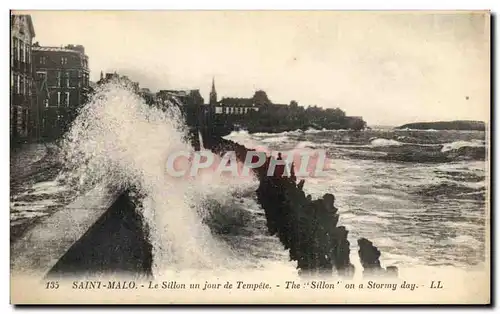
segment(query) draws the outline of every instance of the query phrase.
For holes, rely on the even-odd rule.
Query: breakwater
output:
[[[350,260],[350,244],[347,237],[349,231],[343,226],[338,225],[339,217],[334,195],[329,193],[318,199],[313,199],[302,190],[305,183],[286,176],[267,176],[267,164],[253,170],[260,181],[256,193],[258,202],[264,210],[269,234],[277,237],[289,253],[290,260],[296,261],[299,274],[304,276],[319,275],[335,275],[345,277],[353,277],[354,267]],[[118,194],[111,206],[77,239],[47,272],[47,277],[80,276],[96,276],[104,274],[123,274],[136,277],[151,277],[153,259],[147,224],[136,208],[133,188]],[[364,274],[371,275],[390,274],[397,277],[397,269],[393,267],[386,269],[382,268],[379,261],[380,252],[369,240],[359,239],[359,257],[364,269]],[[235,151],[239,160],[244,160],[249,149],[243,146],[219,137],[203,138],[205,148],[220,154],[230,150]],[[198,141],[192,141],[195,147],[199,146]]]
[[[324,194],[322,198],[313,200],[310,195],[306,195],[303,190],[304,180],[297,182],[295,177],[277,176],[268,176],[267,173],[270,156],[268,161],[259,168],[254,169],[260,183],[257,191],[258,201],[265,212],[268,230],[271,235],[276,235],[289,253],[290,260],[296,261],[298,270],[301,275],[330,275],[334,272],[339,276],[352,277],[354,273],[354,267],[350,261],[350,244],[347,238],[349,231],[343,226],[338,226],[339,217],[334,195],[329,193]],[[358,253],[364,269],[364,274],[371,275],[386,275],[397,276],[398,271],[396,267],[382,268],[379,260],[381,253],[369,240],[362,238],[358,240],[360,249]],[[204,144],[213,151],[221,154],[227,151],[234,151],[238,160],[243,161],[250,150],[244,146],[219,137],[213,137],[204,140]]]

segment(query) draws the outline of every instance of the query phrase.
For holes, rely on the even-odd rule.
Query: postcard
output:
[[[490,11],[70,11],[12,10],[10,21],[10,278],[11,304],[491,304],[490,122]]]

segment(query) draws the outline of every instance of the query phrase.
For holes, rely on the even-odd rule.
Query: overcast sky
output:
[[[37,40],[41,45],[56,46],[68,44],[84,44],[89,60],[92,81],[98,80],[100,71],[118,71],[152,90],[165,89],[200,89],[207,103],[212,77],[215,77],[218,96],[239,97],[251,97],[256,89],[264,89],[274,103],[288,103],[293,99],[306,106],[339,107],[349,115],[362,115],[369,125],[397,125],[409,122],[460,119],[489,120],[489,55],[489,16],[480,12],[472,13],[349,12],[317,11],[306,12],[264,11],[243,12],[201,11],[197,12],[137,11],[123,12],[109,11],[33,11],[28,13],[32,15]]]

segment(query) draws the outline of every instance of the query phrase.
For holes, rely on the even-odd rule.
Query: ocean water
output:
[[[164,169],[167,155],[178,150],[192,150],[179,112],[169,109],[165,111],[147,106],[141,99],[122,87],[109,85],[102,88],[82,112],[67,135],[57,158],[57,173],[27,180],[11,194],[11,226],[37,222],[32,217],[43,217],[67,204],[74,195],[82,193],[97,185],[106,184],[116,189],[133,187],[139,191],[136,201],[138,210],[144,217],[150,229],[150,240],[153,246],[154,275],[160,275],[179,270],[227,270],[264,269],[295,273],[296,262],[289,261],[288,254],[275,236],[268,236],[264,211],[256,201],[258,182],[255,178],[230,178],[207,174],[187,180],[167,176]],[[404,269],[417,267],[448,266],[462,268],[480,265],[485,261],[487,174],[485,132],[391,130],[384,129],[359,132],[318,130],[284,132],[279,134],[234,132],[224,137],[249,147],[264,147],[269,150],[282,151],[301,148],[326,150],[329,162],[326,176],[306,178],[304,190],[315,198],[333,192],[340,215],[339,224],[346,226],[349,231],[352,261],[359,271],[356,242],[359,237],[369,238],[382,252],[381,261],[384,267],[394,265]],[[419,156],[432,156],[431,161],[419,162]]]
[[[357,238],[364,237],[370,239],[382,252],[381,262],[386,266],[395,265],[401,267],[430,266],[447,266],[466,267],[484,263],[485,256],[487,180],[486,145],[485,132],[445,131],[389,130],[385,129],[360,132],[316,130],[286,132],[278,134],[257,133],[249,134],[245,131],[233,132],[225,138],[250,146],[259,147],[266,145],[271,150],[284,152],[298,148],[322,149],[327,152],[329,164],[325,177],[305,178],[304,191],[315,198],[331,192],[336,196],[336,203],[340,216],[339,224],[348,227],[352,255],[357,253]],[[383,159],[386,155],[406,152],[410,149],[425,154],[450,154],[452,160],[445,162],[425,162]],[[461,153],[451,154],[461,148]],[[464,147],[471,149],[465,152]]]

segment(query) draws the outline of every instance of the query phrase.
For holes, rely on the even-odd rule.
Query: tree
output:
[[[255,104],[256,103],[258,105],[268,105],[273,103],[269,100],[269,99],[266,92],[262,90],[259,90],[255,92],[253,98],[252,98]]]

